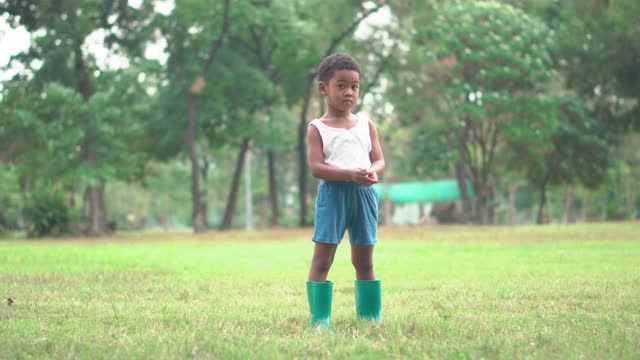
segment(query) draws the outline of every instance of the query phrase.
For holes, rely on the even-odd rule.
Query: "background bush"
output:
[[[26,205],[24,211],[25,220],[27,221],[27,231],[29,237],[56,236],[69,233],[71,220],[70,210],[61,197],[44,193],[35,194]]]

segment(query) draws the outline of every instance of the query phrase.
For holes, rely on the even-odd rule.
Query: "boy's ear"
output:
[[[319,81],[318,86],[319,91],[321,95],[327,95],[327,84],[322,81]]]

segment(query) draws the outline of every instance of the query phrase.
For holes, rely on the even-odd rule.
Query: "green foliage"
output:
[[[215,66],[208,73],[202,93],[197,100],[198,128],[196,133],[199,138],[197,142],[209,150],[214,150],[228,143],[239,143],[242,139],[255,136],[263,124],[260,113],[267,99],[277,99],[281,90],[270,78],[268,71],[275,69],[269,58],[255,60],[256,55],[251,50],[264,50],[261,56],[273,56],[280,35],[280,28],[289,26],[288,22],[274,22],[277,12],[289,8],[280,2],[260,4],[241,2],[232,4],[229,39],[219,51]],[[154,22],[168,41],[169,62],[166,70],[167,82],[159,88],[158,103],[159,113],[150,132],[156,140],[153,155],[160,160],[172,158],[186,150],[184,138],[188,123],[187,104],[187,89],[201,71],[211,45],[220,31],[220,23],[210,19],[220,19],[222,14],[222,3],[213,6],[207,1],[178,2],[173,12],[166,16],[158,16]],[[266,38],[264,42],[253,43],[258,36]],[[266,69],[262,69],[261,61],[266,61]]]
[[[128,86],[111,93],[100,76],[109,69],[109,64],[102,63],[90,53],[96,40],[106,48],[109,53],[127,58],[131,65],[126,71],[133,71],[142,56],[144,46],[151,37],[150,17],[154,11],[151,1],[142,1],[139,6],[129,6],[128,2],[109,0],[97,2],[91,1],[42,2],[9,0],[2,8],[12,26],[23,25],[33,35],[28,50],[12,58],[27,70],[13,81],[27,83],[28,92],[16,86],[26,96],[18,101],[8,112],[12,131],[9,136],[19,135],[13,144],[21,149],[14,151],[23,161],[22,172],[29,183],[25,184],[26,191],[45,186],[37,183],[53,182],[58,186],[74,191],[79,187],[89,187],[98,196],[102,194],[104,182],[116,176],[129,177],[139,165],[137,161],[126,161],[137,155],[135,147],[125,146],[136,141],[128,125],[134,112],[129,105],[134,101],[148,102],[133,91],[137,81],[128,81]],[[99,234],[105,232],[104,203],[89,196],[92,213],[99,217],[90,223],[90,231]],[[22,136],[27,128],[35,129],[33,138]],[[125,132],[129,137],[122,142]]]
[[[4,234],[8,231],[18,229],[18,218],[20,210],[10,195],[5,193],[4,195],[0,195],[0,234]]]
[[[620,210],[620,207],[617,201],[611,201],[606,204],[605,209],[605,219],[608,220],[622,220],[626,218],[628,216],[624,212]]]
[[[34,38],[29,50],[13,58],[34,72],[34,82],[43,85],[52,81],[59,82],[71,87],[83,87],[89,84],[82,85],[85,80],[92,81],[98,66],[96,59],[84,53],[82,47],[90,34],[115,54],[139,58],[142,54],[142,45],[151,37],[148,18],[153,12],[153,1],[144,0],[139,7],[130,6],[126,1],[107,0],[98,2],[85,0],[44,2],[31,0],[8,0],[1,9],[8,14],[9,23],[15,27],[23,24],[29,32],[38,33]],[[91,91],[90,85],[82,90]]]
[[[1,213],[0,211],[0,235],[1,235],[5,233],[9,227],[9,221],[4,213],[4,209]],[[5,201],[0,200],[0,205],[5,205]]]
[[[182,227],[189,223],[191,209],[189,187],[184,185],[189,183],[190,177],[188,164],[180,160],[164,163],[153,162],[148,165],[145,179],[142,183],[136,182],[129,183],[122,181],[113,181],[106,190],[106,195],[110,200],[107,205],[107,209],[110,215],[118,224],[118,230],[143,226],[150,227],[162,226],[175,227]],[[208,188],[215,189],[221,186],[219,182],[203,184]],[[208,201],[209,206],[215,208],[221,206],[218,202]],[[141,224],[141,219],[144,219],[144,224]]]
[[[416,41],[421,42],[425,34],[429,40],[435,41],[433,53],[438,59],[454,56],[450,77],[450,89],[454,94],[453,98],[466,100],[468,94],[473,91],[486,92],[490,97],[481,99],[488,102],[494,99],[510,101],[513,92],[534,88],[554,75],[550,68],[551,60],[549,50],[554,47],[553,36],[542,22],[512,7],[493,2],[464,2],[451,5],[447,4],[438,9],[438,17],[434,25],[421,30]]]
[[[527,186],[528,187],[519,188],[515,195],[515,206],[517,210],[528,210],[532,208],[536,204],[538,199],[536,195],[537,190]]]
[[[28,225],[27,232],[29,237],[60,236],[66,234],[70,231],[71,215],[68,207],[61,196],[44,191],[40,191],[32,194],[24,208],[24,215]]]
[[[0,211],[0,235],[4,235],[7,231],[17,229],[16,219],[13,215],[14,206],[8,198],[0,198],[0,206],[2,207]]]
[[[13,230],[17,228],[18,219],[20,211],[18,204],[18,196],[19,192],[18,187],[18,172],[17,167],[4,163],[0,162],[0,234],[4,233],[9,230]]]
[[[33,187],[40,181],[54,180],[64,186],[84,186],[96,184],[98,178],[108,179],[113,178],[132,179],[139,175],[145,161],[142,144],[146,141],[144,135],[152,105],[137,78],[137,67],[133,67],[112,74],[104,73],[104,78],[99,79],[97,92],[87,101],[74,89],[59,83],[47,83],[41,92],[28,94],[17,88],[9,90],[9,98],[16,97],[16,102],[8,114],[8,134],[19,140],[13,155],[14,163],[21,163],[21,168],[31,174],[27,179]],[[91,164],[86,161],[87,147],[99,158],[98,164]],[[91,140],[87,140],[87,132],[91,132]],[[32,106],[37,101],[39,106]]]
[[[414,163],[422,162],[422,166],[414,166],[417,171],[428,172],[432,169],[443,169],[461,159],[466,167],[478,197],[480,221],[484,222],[491,192],[490,185],[497,173],[496,166],[504,160],[505,129],[523,121],[531,111],[531,104],[536,102],[543,85],[554,75],[550,54],[554,46],[553,33],[540,21],[511,6],[493,2],[448,2],[435,5],[431,20],[417,25],[413,45],[408,54],[408,61],[414,66],[407,69],[418,72],[417,82],[412,75],[400,79],[398,86],[404,96],[416,94],[416,100],[399,102],[405,123],[414,127],[412,143],[416,151],[412,157]]]
[[[621,134],[640,129],[640,90],[640,58],[637,53],[640,49],[640,28],[637,23],[640,16],[640,6],[636,0],[622,0],[613,2],[597,2],[590,4],[578,1],[561,2],[561,11],[554,24],[558,29],[559,47],[556,60],[566,77],[567,86],[576,91],[581,97],[589,102],[591,112],[598,122],[602,136],[611,143],[617,143]]]
[[[626,214],[638,198],[634,180],[638,177],[637,148],[629,135],[640,127],[639,1],[631,0],[583,2],[578,0],[424,1],[389,0],[383,6],[391,11],[388,25],[374,26],[365,39],[349,35],[333,50],[353,53],[363,66],[362,93],[368,92],[365,109],[378,125],[388,163],[385,181],[452,177],[454,165],[465,160],[478,194],[491,194],[492,186],[510,176],[526,177],[530,187],[539,189],[542,184],[581,184],[591,189],[602,185],[607,166],[620,173],[600,188],[591,213],[607,217],[606,192],[614,191],[618,210]],[[221,28],[222,1],[190,0],[177,2],[168,15],[153,12],[159,1],[59,1],[7,0],[0,7],[12,28],[23,25],[31,32],[31,47],[13,58],[13,65],[22,65],[26,70],[0,86],[0,160],[11,164],[10,175],[0,174],[0,212],[8,226],[15,226],[22,206],[21,196],[44,186],[63,190],[70,200],[101,180],[117,182],[106,207],[121,216],[130,210],[180,208],[178,218],[185,218],[189,202],[187,177],[149,170],[156,165],[149,159],[182,161],[185,150],[185,134],[188,119],[186,95]],[[290,173],[298,116],[307,78],[335,37],[363,11],[383,2],[375,1],[271,0],[267,1],[231,1],[230,28],[197,102],[198,128],[197,150],[201,169],[205,161],[212,164],[208,182],[209,213],[215,214],[223,205],[239,142],[251,137],[257,164],[267,151],[276,153],[279,173]],[[111,69],[87,50],[91,43],[104,44],[111,56],[123,56],[128,63],[123,70]],[[143,60],[146,42],[166,42],[169,58],[166,64]],[[290,195],[295,176],[278,178],[281,202]],[[266,182],[255,182],[254,203],[268,202]],[[139,192],[140,203],[128,204],[122,187],[131,185]],[[310,112],[317,112],[317,98],[313,96]],[[175,161],[160,165],[175,168]]]
[[[266,118],[261,121],[256,136],[256,141],[259,146],[267,150],[281,151],[289,151],[293,149],[295,145],[295,137],[291,136],[291,129],[294,129],[297,120],[294,114],[289,110],[281,106],[271,108]]]
[[[606,178],[609,164],[608,153],[608,146],[597,131],[595,120],[590,117],[585,104],[577,98],[569,96],[554,96],[545,98],[538,104],[537,109],[516,126],[507,127],[505,132],[508,145],[510,149],[509,160],[512,168],[522,170],[532,185],[539,188],[551,184],[556,185],[581,183],[590,188],[597,188]]]
[[[550,67],[549,49],[553,46],[553,38],[543,24],[516,9],[496,3],[483,2],[473,3],[444,4],[437,8],[437,19],[419,29],[414,41],[417,46],[409,55],[412,62],[419,63],[429,62],[431,69],[425,67],[423,76],[436,87],[430,92],[428,87],[413,91],[411,82],[403,83],[411,95],[415,93],[420,100],[426,93],[432,96],[431,107],[419,106],[413,111],[426,113],[435,117],[426,121],[418,114],[406,113],[405,120],[410,124],[414,118],[425,128],[417,130],[415,143],[425,143],[425,139],[430,139],[427,144],[430,156],[426,158],[428,167],[433,164],[442,166],[460,157],[460,152],[465,146],[469,153],[469,167],[478,171],[484,166],[492,167],[490,159],[491,145],[496,146],[493,136],[499,139],[502,128],[512,122],[521,121],[516,114],[528,106],[534,91],[554,74]]]

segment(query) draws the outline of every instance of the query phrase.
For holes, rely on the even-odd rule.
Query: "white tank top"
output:
[[[337,128],[329,126],[318,119],[311,121],[309,125],[314,125],[318,130],[322,139],[323,145],[324,160],[326,164],[343,169],[347,169],[362,168],[367,169],[371,166],[370,153],[372,148],[369,127],[369,120],[367,116],[359,112],[356,116],[356,122],[355,126],[349,129]]]

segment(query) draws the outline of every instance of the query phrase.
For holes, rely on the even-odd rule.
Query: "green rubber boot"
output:
[[[358,318],[363,318],[372,320],[378,322],[382,321],[381,287],[381,280],[355,280],[355,291],[356,311]]]
[[[333,282],[330,281],[322,282],[307,281],[307,292],[311,315],[310,324],[312,328],[322,330],[329,329],[330,324],[332,300],[332,296]]]

